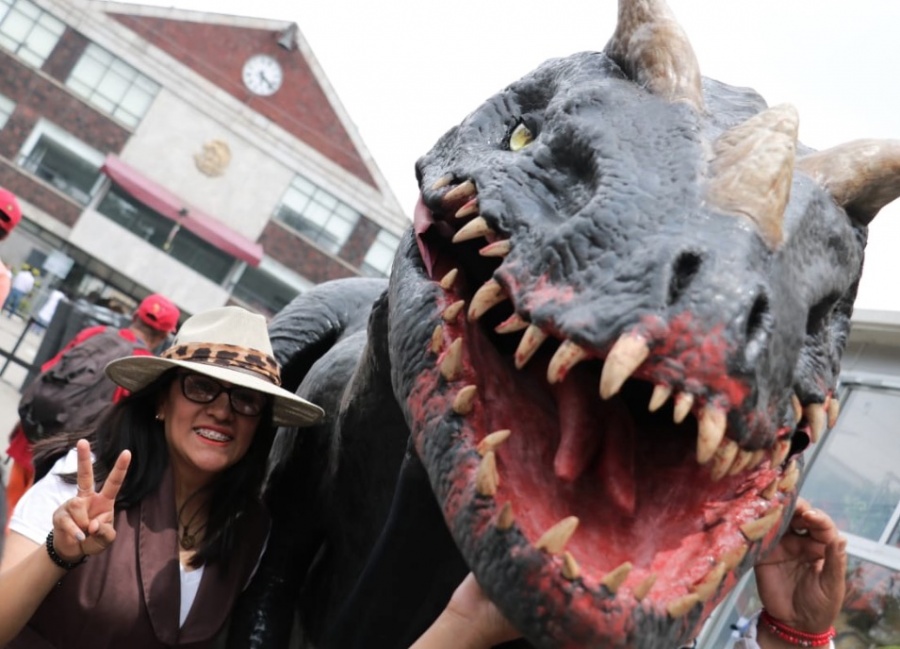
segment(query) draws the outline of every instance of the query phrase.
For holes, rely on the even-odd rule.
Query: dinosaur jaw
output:
[[[720,434],[712,451],[705,449],[697,408],[680,411],[678,399],[660,400],[649,371],[634,371],[604,400],[599,395],[608,358],[598,353],[576,364],[565,360],[564,341],[554,341],[555,334],[505,314],[488,318],[478,282],[487,281],[479,269],[464,265],[451,271],[445,262],[435,264],[429,279],[434,290],[424,371],[420,372],[406,400],[413,436],[455,539],[486,591],[532,642],[549,647],[604,646],[627,638],[627,646],[673,646],[694,636],[708,614],[753,562],[760,551],[777,537],[793,506],[799,469],[796,459],[785,463],[790,445],[785,439],[764,450],[744,449]],[[517,346],[499,339],[484,320],[524,332]],[[542,346],[528,342],[528,336],[541,339]]]

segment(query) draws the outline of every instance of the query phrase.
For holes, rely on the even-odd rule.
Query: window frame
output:
[[[34,3],[29,0],[0,0],[0,47],[12,53],[15,57],[36,68],[41,68],[56,47],[66,30],[66,24]],[[31,23],[22,38],[12,35],[3,30],[7,22],[14,14],[22,17]],[[38,29],[54,38],[44,52],[34,47]],[[16,43],[15,47],[11,47],[9,43]]]

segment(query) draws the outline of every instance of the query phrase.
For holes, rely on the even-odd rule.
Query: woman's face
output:
[[[254,410],[257,398],[265,409],[266,397],[260,393],[242,388],[195,373],[178,373],[166,392],[158,412],[163,418],[165,434],[174,467],[187,479],[205,482],[242,459],[249,449],[260,421],[260,415],[240,414],[232,404],[237,404],[240,411]]]

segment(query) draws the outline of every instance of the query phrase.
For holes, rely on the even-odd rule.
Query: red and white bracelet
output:
[[[781,639],[791,644],[802,647],[822,647],[830,644],[832,640],[836,635],[836,632],[833,626],[824,632],[817,634],[806,633],[795,629],[787,625],[773,617],[766,611],[762,610],[759,617],[759,622],[764,625],[766,629]]]

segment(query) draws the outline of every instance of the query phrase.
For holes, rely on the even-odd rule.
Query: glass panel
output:
[[[78,62],[72,72],[70,81],[77,81],[87,85],[93,87],[99,83],[105,70],[105,66],[102,63],[91,57],[84,56]]]
[[[15,109],[15,103],[7,97],[0,95],[0,129],[2,129],[6,124],[9,118]]]
[[[900,498],[900,445],[895,442],[895,423],[900,407],[900,393],[856,386],[842,405],[842,411],[836,427],[826,437],[823,446],[810,469],[802,490],[802,495],[829,513],[843,531],[876,541],[882,537]]]
[[[30,50],[45,60],[55,46],[59,38],[58,35],[52,33],[46,29],[40,26],[36,26],[28,37],[26,42]]]
[[[874,647],[900,647],[900,573],[889,569],[851,556],[848,562],[847,589],[843,607],[835,626],[837,633],[835,644],[837,649],[868,649]]]
[[[32,22],[39,18],[42,12],[35,4],[26,0],[20,0],[15,3],[15,7],[12,11],[20,13],[30,19]]]
[[[116,109],[112,112],[113,117],[125,124],[132,127],[137,126],[140,120],[136,116],[120,107]]]
[[[338,200],[334,196],[320,189],[314,193],[314,200],[321,205],[330,210],[335,209],[338,205]]]
[[[17,43],[23,43],[32,26],[33,22],[21,13],[16,7],[8,16],[0,28],[3,33],[7,35]]]
[[[130,85],[127,79],[116,73],[112,72],[108,72],[97,87],[97,92],[107,99],[118,104],[124,96]]]
[[[344,220],[337,217],[332,217],[326,224],[325,229],[338,241],[342,242],[346,241],[354,225]]]
[[[324,226],[328,220],[331,214],[331,210],[319,203],[313,200],[303,212],[303,216],[307,221],[320,227]]]
[[[280,280],[264,270],[248,266],[244,270],[240,279],[232,292],[234,297],[244,302],[259,312],[269,315],[273,315],[279,311],[298,295],[299,291]]]
[[[225,280],[236,260],[187,230],[181,229],[176,235],[169,251],[170,255],[192,269],[219,284]]]

